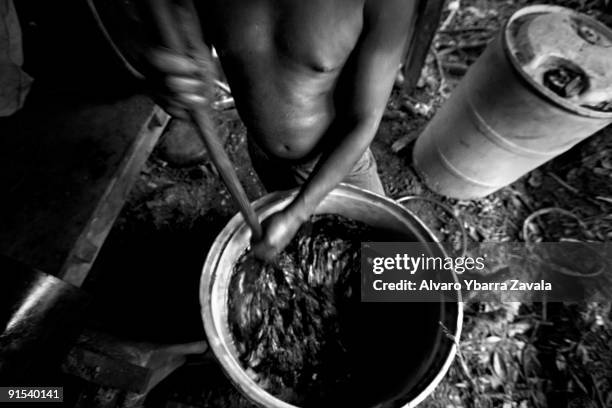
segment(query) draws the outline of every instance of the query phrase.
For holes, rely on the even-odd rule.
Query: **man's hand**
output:
[[[165,48],[151,50],[148,60],[155,72],[151,77],[153,82],[154,96],[160,105],[172,116],[184,119],[189,118],[185,109],[203,107],[207,102],[207,87],[202,70],[193,59]]]
[[[252,242],[252,250],[254,255],[258,258],[265,261],[272,261],[290,242],[297,232],[304,219],[287,209],[285,209],[273,214],[264,220],[262,224],[263,232],[263,238],[258,242]]]

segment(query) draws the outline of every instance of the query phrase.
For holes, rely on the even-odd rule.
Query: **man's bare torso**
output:
[[[342,107],[342,94],[336,91],[336,84],[351,52],[357,44],[363,25],[364,0],[210,0],[203,4],[201,18],[207,37],[216,48],[236,101],[238,110],[251,135],[262,148],[277,157],[291,159],[301,159],[314,152]]]

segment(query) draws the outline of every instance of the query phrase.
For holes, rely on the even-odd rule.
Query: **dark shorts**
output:
[[[258,145],[248,138],[248,148],[253,167],[259,177],[265,188],[269,191],[289,190],[300,186],[306,182],[316,165],[317,159],[310,163],[302,164],[297,164],[293,162],[272,157],[263,151]],[[381,195],[385,195],[383,187],[377,171],[377,167],[375,159],[369,147],[364,154],[357,162],[350,173],[341,181],[373,192]]]

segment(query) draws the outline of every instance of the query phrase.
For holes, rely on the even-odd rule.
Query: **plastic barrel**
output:
[[[448,100],[419,137],[413,151],[414,164],[429,188],[442,195],[460,199],[467,199],[483,197],[511,183],[528,172],[565,151],[612,122],[612,31],[591,18],[561,7],[551,6],[531,6],[520,10],[512,16],[504,28],[471,68]],[[569,80],[565,91],[559,74],[567,75],[577,75]],[[560,83],[561,90],[553,88]]]

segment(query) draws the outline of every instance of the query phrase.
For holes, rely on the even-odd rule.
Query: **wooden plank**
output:
[[[440,22],[444,5],[444,0],[419,0],[417,16],[410,42],[406,55],[405,62],[403,68],[403,74],[405,78],[404,86],[406,91],[411,92],[416,85],[423,67],[432,41],[435,35]]]
[[[184,364],[187,355],[201,355],[209,348],[205,341],[177,344],[160,344],[126,341],[105,333],[86,329],[77,340],[62,364],[62,370],[66,373],[103,386],[116,388],[139,394],[146,394],[161,381],[177,368]]]
[[[114,101],[90,101],[74,98],[32,95],[26,108],[15,115],[0,121],[0,183],[3,193],[0,202],[0,252],[36,269],[55,275],[77,286],[81,285],[124,202],[128,192],[159,137],[169,117],[148,98],[140,95],[127,97]]]

